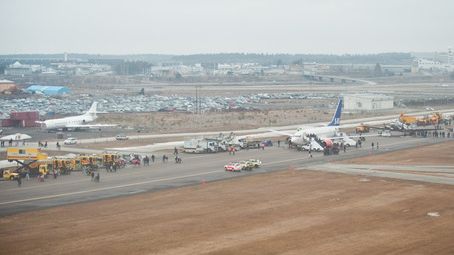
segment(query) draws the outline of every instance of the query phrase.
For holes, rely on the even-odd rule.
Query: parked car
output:
[[[240,161],[239,163],[241,167],[241,170],[245,170],[249,171],[253,169],[254,167],[255,166],[248,161]]]
[[[241,163],[235,162],[231,162],[224,166],[224,168],[226,171],[238,172],[242,170],[242,165],[239,164]]]
[[[257,168],[261,166],[262,164],[262,162],[260,160],[256,159],[250,159],[246,161],[255,168]]]
[[[65,146],[66,145],[72,145],[77,144],[77,139],[72,137],[68,138],[64,141]]]
[[[126,136],[127,135],[122,134],[118,134],[116,137],[116,140],[127,140],[130,138]]]

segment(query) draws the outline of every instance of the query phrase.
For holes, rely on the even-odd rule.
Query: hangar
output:
[[[70,89],[66,87],[62,86],[48,86],[36,85],[32,85],[25,89],[25,90],[30,93],[38,93],[51,96],[61,95],[68,94],[70,93]]]

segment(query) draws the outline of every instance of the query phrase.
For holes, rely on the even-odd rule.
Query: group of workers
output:
[[[22,141],[22,145],[25,146],[25,140],[13,140],[11,137],[8,141],[8,147],[12,147],[13,145],[13,141],[15,141],[15,145],[16,147],[19,146],[19,142]],[[0,147],[5,147],[5,145],[7,141],[3,140],[1,140],[0,143]]]
[[[151,163],[154,163],[156,159],[156,157],[153,153],[150,157],[147,155],[146,155],[140,159],[140,156],[138,155],[134,155],[134,160],[138,161],[139,165],[141,160],[144,167],[145,166],[149,166],[151,160]],[[177,148],[175,146],[173,154],[175,158],[175,163],[182,163],[182,159],[179,155],[179,152]],[[169,159],[169,158],[165,153],[162,157],[162,161],[163,163],[167,163]]]

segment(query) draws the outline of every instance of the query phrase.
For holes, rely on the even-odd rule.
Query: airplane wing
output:
[[[347,138],[351,139],[353,138],[368,137],[372,137],[381,136],[381,135],[377,133],[378,134],[369,134],[355,135],[337,136],[333,136],[329,137],[323,136],[319,138],[323,139],[340,140],[345,140]]]
[[[92,129],[108,127],[115,127],[119,125],[117,124],[83,124],[79,125],[69,124],[71,125],[67,125],[66,128],[81,129]]]
[[[295,134],[293,133],[282,131],[271,129],[268,130],[268,131],[279,134],[286,136],[292,136]]]

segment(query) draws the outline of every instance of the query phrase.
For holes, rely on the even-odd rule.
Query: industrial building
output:
[[[10,65],[4,70],[4,74],[10,76],[27,76],[32,74],[32,73],[37,71],[40,70],[41,66],[39,65],[29,65],[21,64],[20,62],[16,61],[16,62]]]
[[[31,111],[33,112],[11,112],[10,114],[10,118],[1,120],[1,126],[4,127],[38,127],[41,125],[35,122],[39,120],[39,112],[35,111]]]
[[[362,111],[383,110],[392,109],[394,105],[393,97],[384,95],[376,94],[354,94],[352,95],[344,95],[344,109],[352,111]]]
[[[68,94],[70,93],[70,89],[66,87],[62,86],[48,86],[36,85],[32,85],[25,89],[26,93],[27,92],[35,94],[35,93],[40,94],[42,94],[50,96],[54,96]]]
[[[7,80],[0,80],[0,94],[4,94],[11,93],[17,90],[17,86],[16,85],[13,81]]]

